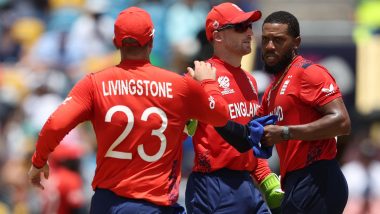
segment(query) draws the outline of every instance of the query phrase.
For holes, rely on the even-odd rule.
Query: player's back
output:
[[[179,179],[181,166],[183,131],[186,122],[191,118],[202,119],[211,122],[213,118],[207,110],[204,115],[195,113],[202,110],[197,108],[207,97],[199,84],[189,78],[153,66],[147,61],[125,61],[120,65],[89,75],[93,89],[93,103],[91,120],[93,124],[98,142],[97,165],[96,173],[93,183],[94,187],[110,189],[120,195],[131,198],[145,198],[159,204],[172,204],[177,200]],[[227,120],[227,116],[223,118],[216,118],[214,122]]]

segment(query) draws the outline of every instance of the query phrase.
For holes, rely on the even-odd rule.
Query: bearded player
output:
[[[342,98],[342,95],[336,82],[327,69],[302,57],[298,52],[301,41],[298,19],[288,12],[280,11],[270,14],[264,21],[262,27],[262,54],[265,65],[265,70],[275,75],[274,80],[265,91],[260,111],[261,114],[274,114],[278,115],[277,125],[271,125],[264,127],[264,146],[271,146],[275,145],[279,155],[282,187],[285,192],[285,196],[281,207],[283,213],[342,213],[346,204],[348,195],[347,183],[336,159],[337,149],[337,143],[336,136],[349,134],[351,127],[350,119]]]

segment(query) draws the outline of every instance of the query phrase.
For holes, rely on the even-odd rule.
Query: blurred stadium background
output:
[[[211,6],[223,2],[218,0],[205,1],[201,0],[28,0],[0,0],[0,214],[7,213],[87,213],[92,193],[90,185],[94,171],[96,143],[90,124],[83,124],[74,129],[64,140],[51,160],[52,173],[43,192],[29,186],[27,176],[27,172],[30,166],[30,159],[38,133],[50,113],[61,103],[72,86],[87,73],[96,71],[119,62],[119,57],[112,43],[114,19],[122,9],[135,5],[146,9],[152,16],[156,30],[153,53],[151,59],[153,64],[164,67],[182,74],[193,59],[207,59],[212,53],[204,35],[203,27],[206,15]],[[327,67],[336,79],[341,89],[352,120],[352,132],[350,136],[340,137],[338,141],[338,157],[349,184],[350,195],[345,214],[380,213],[380,39],[380,0],[235,0],[231,0],[246,11],[257,9],[261,10],[264,17],[277,10],[287,10],[297,16],[300,22],[302,42],[300,52],[304,56]],[[262,63],[260,57],[260,36],[262,20],[254,24],[255,44],[256,51],[250,57],[245,57],[243,66],[253,73],[258,82],[261,94],[271,78],[262,72]],[[192,166],[193,156],[191,138],[184,143],[183,175],[185,183]],[[270,160],[271,168],[278,173],[277,158],[275,154]],[[179,201],[183,204],[183,193]],[[181,190],[184,194],[184,184]]]

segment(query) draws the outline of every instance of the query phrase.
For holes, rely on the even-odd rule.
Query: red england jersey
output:
[[[218,88],[217,82],[213,80],[206,80],[199,83],[188,77],[184,77],[151,65],[149,61],[136,61],[126,60],[117,66],[109,68],[99,72],[88,75],[76,84],[65,100],[49,118],[40,133],[32,161],[36,167],[43,167],[49,155],[67,133],[81,122],[90,120],[93,126],[97,140],[96,172],[92,183],[93,188],[101,188],[108,189],[121,196],[129,198],[142,199],[161,205],[171,205],[177,201],[181,169],[183,131],[187,121],[192,118],[219,126],[225,125],[228,119],[227,106]]]
[[[297,125],[309,123],[319,119],[322,115],[315,109],[324,105],[341,96],[340,91],[334,79],[328,71],[319,65],[314,64],[298,55],[293,61],[291,65],[284,75],[278,75],[266,90],[262,99],[262,104],[259,113],[260,115],[275,114],[279,116],[278,125]],[[302,168],[318,160],[328,159],[332,159],[336,156],[337,150],[335,137],[330,139],[318,140],[311,141],[295,140],[285,141],[275,145],[280,159],[280,164],[281,176],[284,177],[287,172]]]
[[[245,170],[250,171],[256,180],[260,182],[270,173],[270,169],[266,160],[262,159],[257,159],[253,154],[252,149],[242,154],[229,144],[218,134],[213,125],[200,122],[193,137],[193,141],[195,152],[195,157],[193,171],[204,172],[211,172],[222,168],[226,168],[234,170]],[[224,98],[228,104],[230,121],[231,120],[241,124],[246,124],[254,117],[259,106],[258,101],[257,84],[254,78],[240,67],[234,67],[226,63],[215,56],[208,61],[216,68],[216,77],[218,81],[220,89]]]

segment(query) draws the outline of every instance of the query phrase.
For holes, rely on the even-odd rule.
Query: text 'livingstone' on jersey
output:
[[[159,82],[147,80],[139,80],[132,79],[128,80],[116,80],[102,81],[102,85],[103,95],[106,96],[129,95],[136,96],[134,95],[143,96],[164,97],[169,98],[173,98],[173,91],[171,82]]]

